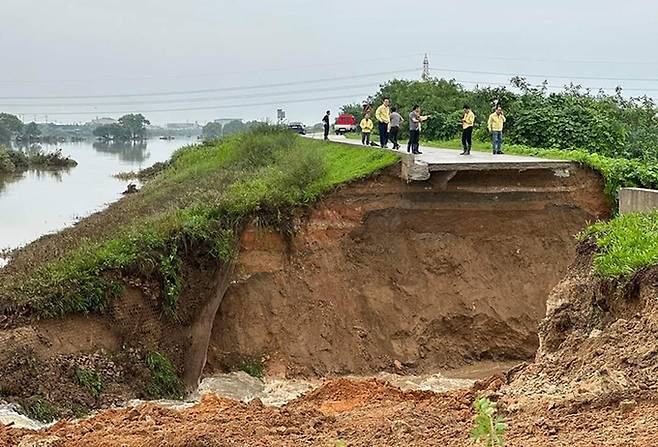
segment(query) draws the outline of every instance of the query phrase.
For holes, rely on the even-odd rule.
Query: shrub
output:
[[[160,353],[155,352],[148,355],[145,360],[146,365],[150,371],[151,375],[150,382],[145,391],[148,397],[154,399],[182,399],[184,391],[184,385],[177,375],[174,366],[168,358]]]
[[[76,368],[74,375],[74,379],[77,384],[88,391],[92,397],[96,398],[99,397],[103,387],[103,378],[102,374],[94,370],[90,370],[85,368]]]
[[[597,272],[606,277],[629,277],[641,269],[658,264],[658,210],[645,213],[636,213],[621,215],[607,222],[599,222],[591,226],[579,235],[581,240],[592,237],[596,243],[597,251],[594,260],[594,266]]]

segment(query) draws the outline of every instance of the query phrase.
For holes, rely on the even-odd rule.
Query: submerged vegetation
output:
[[[302,139],[281,129],[263,126],[223,140],[183,148],[177,151],[164,169],[126,202],[122,214],[131,216],[130,222],[95,239],[80,240],[62,256],[44,265],[37,265],[32,271],[3,279],[0,289],[0,313],[10,316],[57,317],[73,313],[103,313],[111,301],[122,294],[123,276],[137,276],[160,285],[163,313],[175,320],[182,286],[181,267],[185,256],[192,251],[198,257],[224,262],[231,257],[235,240],[242,225],[257,216],[263,221],[276,225],[286,220],[294,208],[311,203],[323,193],[342,183],[366,176],[397,161],[397,155],[386,151],[356,148]]]
[[[76,166],[77,162],[69,158],[62,155],[61,150],[50,152],[44,152],[38,147],[31,148],[25,151],[8,149],[0,145],[0,174],[24,171],[28,169],[45,169],[68,168]]]

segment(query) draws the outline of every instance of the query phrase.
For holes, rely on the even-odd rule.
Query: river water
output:
[[[152,403],[175,409],[189,408],[199,402],[202,396],[210,394],[243,402],[259,399],[267,406],[281,406],[322,385],[323,379],[260,379],[252,377],[241,371],[228,374],[217,374],[203,379],[197,391],[185,401],[156,401]],[[457,389],[470,388],[476,380],[504,371],[508,370],[512,364],[498,363],[484,363],[479,365],[446,372],[419,376],[408,376],[384,373],[366,377],[345,377],[354,380],[377,378],[403,390],[420,390],[440,393]],[[0,403],[0,424],[10,424],[14,427],[36,430],[50,426],[23,416],[15,405]],[[127,403],[124,408],[136,406],[144,403],[144,401],[135,400]]]
[[[32,171],[10,176],[0,176],[0,250],[15,248],[35,240],[45,234],[55,232],[94,212],[98,211],[120,198],[128,182],[116,179],[112,175],[122,172],[139,170],[168,159],[175,150],[182,146],[196,142],[190,139],[163,140],[153,139],[142,143],[132,144],[111,144],[89,141],[41,146],[48,152],[58,149],[78,162],[78,166],[67,170],[54,172]],[[0,257],[0,268],[7,262]]]

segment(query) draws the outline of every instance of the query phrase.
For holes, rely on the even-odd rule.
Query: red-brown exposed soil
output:
[[[537,326],[545,314],[545,301],[551,289],[561,280],[575,253],[575,236],[587,223],[608,213],[600,178],[591,171],[573,167],[569,177],[559,177],[551,170],[527,171],[461,172],[451,180],[446,191],[435,176],[428,182],[406,185],[394,176],[384,175],[371,181],[350,185],[330,196],[305,219],[300,219],[291,257],[279,234],[253,228],[244,235],[240,267],[242,280],[230,288],[217,316],[209,353],[211,369],[225,369],[244,356],[270,357],[270,373],[285,375],[323,375],[370,372],[393,367],[395,360],[415,372],[458,366],[481,359],[530,359],[538,348]]]
[[[37,433],[0,427],[0,446],[99,447],[115,446],[134,447],[290,446],[319,446],[334,447],[342,441],[348,446],[425,446],[450,447],[474,445],[468,436],[473,423],[472,402],[475,394],[468,390],[439,395],[426,392],[403,392],[377,381],[353,382],[339,379],[281,408],[265,407],[258,400],[247,404],[208,396],[197,406],[179,411],[163,408],[150,404],[133,409],[113,410],[79,423],[60,423],[48,430]],[[530,405],[513,413],[503,413],[509,427],[506,436],[508,447],[565,446],[579,447],[590,446],[648,447],[658,445],[658,402],[646,401],[624,411],[615,406],[576,410],[567,406]]]
[[[444,188],[439,179],[405,185],[391,168],[375,178],[344,186],[295,222],[296,234],[290,247],[278,234],[253,228],[243,234],[237,277],[225,297],[221,290],[229,281],[203,259],[185,259],[179,321],[168,320],[151,291],[158,287],[125,278],[130,285],[103,317],[68,319],[59,323],[34,321],[0,330],[0,367],[7,371],[0,378],[0,394],[13,402],[36,396],[59,406],[74,404],[93,409],[143,395],[150,376],[143,362],[146,352],[164,352],[190,387],[202,368],[206,339],[200,342],[196,333],[210,326],[199,319],[221,302],[210,341],[206,371],[232,369],[248,358],[267,358],[268,373],[277,376],[363,374],[396,368],[411,372],[434,371],[480,360],[531,359],[538,345],[537,327],[544,314],[547,294],[564,275],[574,253],[574,235],[590,221],[609,213],[600,177],[592,171],[573,166],[568,177],[549,170],[460,173]],[[88,368],[106,373],[107,383],[98,399],[75,383],[75,368]],[[33,246],[20,256],[39,251]],[[83,231],[88,222],[83,220],[78,231]]]
[[[566,277],[552,292],[548,302],[547,316],[540,328],[541,343],[535,362],[520,372],[511,385],[507,393],[520,396],[540,395],[546,397],[557,395],[575,402],[604,402],[658,393],[658,269],[653,268],[642,271],[629,281],[603,279],[595,273],[592,267],[593,247],[585,242],[580,248],[580,254]]]

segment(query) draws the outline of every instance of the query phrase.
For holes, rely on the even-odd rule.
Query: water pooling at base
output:
[[[260,379],[252,377],[242,371],[228,374],[217,374],[204,379],[195,393],[186,401],[157,401],[152,403],[175,409],[187,408],[200,401],[203,396],[212,394],[222,397],[247,403],[257,398],[266,406],[282,406],[319,387],[328,379]],[[405,391],[418,390],[440,393],[458,389],[470,388],[476,380],[507,369],[512,365],[506,364],[493,364],[477,368],[469,368],[441,373],[416,376],[406,376],[387,373],[381,373],[371,376],[349,376],[341,378],[357,380],[379,379]],[[34,421],[18,413],[17,408],[12,405],[0,405],[0,424],[12,424],[15,428],[40,429],[51,425]],[[146,402],[139,400],[126,403],[127,407],[137,406]]]

